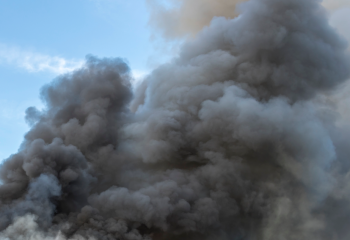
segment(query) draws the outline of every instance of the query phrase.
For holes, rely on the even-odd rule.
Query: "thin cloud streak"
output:
[[[30,72],[45,72],[43,71],[51,72],[57,74],[61,74],[72,71],[82,66],[84,60],[80,60],[66,59],[61,57],[48,55],[36,52],[30,51],[25,50],[18,47],[8,45],[0,43],[0,64],[9,64],[26,70]]]

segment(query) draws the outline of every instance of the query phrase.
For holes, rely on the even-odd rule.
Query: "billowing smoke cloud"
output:
[[[240,11],[236,9],[239,4],[246,0],[147,0],[147,4],[150,10],[150,16],[149,25],[162,35],[166,39],[174,39],[184,37],[193,37],[205,27],[210,25],[213,18],[218,17],[224,17],[228,19],[233,19],[239,15]],[[329,10],[335,10],[346,6],[350,6],[349,0],[325,0],[321,3]]]
[[[328,24],[325,11],[317,0],[251,0],[241,5],[241,15],[236,19],[217,18],[193,40],[185,43],[179,56],[151,73],[133,94],[130,85],[130,70],[122,59],[98,59],[90,56],[82,69],[60,77],[42,89],[41,96],[47,107],[43,112],[29,107],[26,119],[32,126],[18,153],[10,157],[1,167],[0,206],[0,239],[75,239],[119,239],[134,240],[143,239],[270,240],[349,239],[350,201],[349,175],[350,171],[349,151],[350,129],[347,124],[337,125],[338,114],[327,97],[350,76],[350,60],[346,50],[347,44]]]

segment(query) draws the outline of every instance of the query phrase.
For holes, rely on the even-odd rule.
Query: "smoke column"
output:
[[[172,40],[185,37],[193,37],[205,27],[210,25],[211,20],[216,17],[223,17],[230,19],[237,17],[240,13],[236,9],[238,5],[247,0],[147,0],[147,4],[150,10],[150,18],[149,25],[167,40]],[[344,7],[350,6],[349,0],[324,0],[322,3],[328,10],[335,10]]]
[[[346,124],[338,125],[339,114],[328,99],[350,76],[346,42],[329,26],[324,9],[317,0],[251,0],[239,5],[240,16],[234,19],[216,18],[195,39],[189,40],[183,45],[178,57],[154,70],[133,93],[130,84],[130,69],[122,59],[99,59],[89,56],[81,69],[59,77],[50,84],[42,88],[41,97],[47,108],[42,111],[30,107],[26,113],[26,120],[32,127],[25,137],[19,151],[4,162],[0,169],[0,239],[105,240],[119,239],[124,240],[239,240],[345,240],[350,238],[349,224],[350,220],[350,127]]]

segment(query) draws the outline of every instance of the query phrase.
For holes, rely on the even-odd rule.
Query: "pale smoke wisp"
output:
[[[162,1],[156,0],[147,0],[147,3],[150,10],[150,19],[149,24],[158,31],[167,39],[177,38],[187,36],[193,36],[203,29],[203,27],[208,26],[213,18],[220,16],[228,18],[228,19],[236,17],[238,15],[235,11],[236,5],[244,0],[179,0],[171,1],[172,0],[164,1],[172,6],[168,8]]]

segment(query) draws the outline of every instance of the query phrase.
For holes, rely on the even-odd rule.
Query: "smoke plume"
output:
[[[183,45],[178,57],[154,70],[133,93],[130,84],[130,69],[122,59],[100,59],[89,56],[81,69],[62,76],[42,88],[41,96],[46,106],[45,110],[27,109],[26,121],[33,127],[26,135],[19,151],[4,162],[0,170],[0,239],[105,240],[117,239],[130,240],[200,240],[233,240],[237,239],[252,240],[345,240],[350,238],[348,226],[350,219],[350,147],[350,129],[348,124],[337,124],[340,116],[329,97],[349,78],[350,73],[346,42],[329,26],[325,10],[317,0],[251,0],[240,5],[241,16],[233,19],[217,18],[194,39],[189,40]]]
[[[147,4],[150,10],[150,18],[149,23],[151,27],[161,34],[162,37],[169,40],[184,37],[193,37],[205,27],[210,25],[213,18],[218,17],[224,17],[228,19],[232,19],[238,16],[240,12],[238,5],[247,0],[147,0]],[[329,10],[335,10],[344,7],[349,6],[350,4],[348,0],[324,0],[322,4]]]

